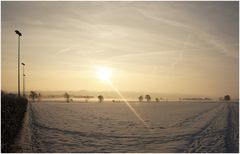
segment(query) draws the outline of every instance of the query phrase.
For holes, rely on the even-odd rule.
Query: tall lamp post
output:
[[[17,30],[15,30],[15,32],[18,36],[18,97],[20,97],[20,37],[23,35]]]
[[[25,76],[26,76],[24,72],[25,63],[21,63],[23,67],[23,97],[25,97]]]

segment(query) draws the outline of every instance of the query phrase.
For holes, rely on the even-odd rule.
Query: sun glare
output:
[[[111,76],[111,70],[109,68],[105,67],[98,67],[97,70],[97,74],[100,79],[104,81],[109,81]]]

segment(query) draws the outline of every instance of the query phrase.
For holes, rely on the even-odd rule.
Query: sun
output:
[[[101,80],[105,81],[109,81],[111,77],[111,70],[109,68],[105,67],[98,67],[97,70],[97,75]]]

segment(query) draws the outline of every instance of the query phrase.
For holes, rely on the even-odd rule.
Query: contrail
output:
[[[189,33],[185,40],[183,44],[182,49],[180,49],[178,56],[173,63],[172,62],[171,69],[173,69],[174,68],[176,64],[180,62],[181,59],[182,61],[183,52],[185,51],[186,45],[191,36]]]

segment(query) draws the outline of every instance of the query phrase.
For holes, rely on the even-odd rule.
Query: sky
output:
[[[219,97],[228,94],[234,97],[238,97],[239,91],[239,10],[238,1],[231,2],[128,2],[13,2],[2,1],[1,6],[1,82],[2,90],[11,91],[17,91],[17,36],[14,32],[17,28],[23,35],[21,39],[21,62],[25,62],[26,90],[66,90],[113,90],[111,86],[105,81],[100,79],[98,74],[99,68],[104,67],[109,69],[111,75],[109,79],[116,89],[123,91],[196,94],[206,96]]]

